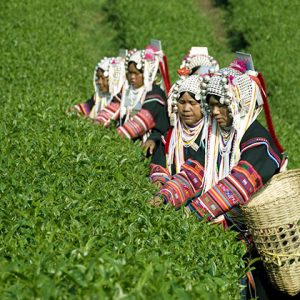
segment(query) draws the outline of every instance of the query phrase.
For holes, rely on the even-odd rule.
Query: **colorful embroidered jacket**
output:
[[[258,121],[254,121],[243,136],[240,146],[241,154],[240,162],[232,169],[231,174],[221,180],[213,187],[205,193],[201,195],[201,188],[198,182],[196,188],[193,179],[194,174],[186,171],[186,166],[183,166],[182,171],[165,184],[159,193],[164,197],[165,201],[176,207],[187,205],[201,219],[206,216],[207,220],[211,220],[230,211],[234,215],[236,214],[234,210],[240,205],[247,203],[252,195],[256,192],[275,174],[279,171],[282,158],[273,141],[269,133]],[[202,174],[204,170],[202,166],[197,166]],[[194,192],[197,190],[200,196],[196,196]]]
[[[92,96],[89,100],[83,103],[77,104],[74,107],[79,113],[84,115],[84,116],[88,117],[92,109],[95,104],[94,96]]]
[[[103,109],[100,111],[95,119],[96,124],[97,123],[101,123],[106,127],[108,127],[110,124],[111,120],[117,121],[116,120],[119,118],[120,114],[120,99],[117,95],[117,97],[113,98],[111,102]]]
[[[141,110],[130,119],[117,129],[118,133],[122,136],[124,136],[130,139],[142,138],[145,133],[149,133],[152,129],[161,134],[162,135],[166,132],[169,126],[169,121],[165,107],[166,103],[166,96],[163,90],[159,86],[155,85],[151,91],[147,93]]]
[[[172,175],[176,173],[175,163],[172,164],[171,169],[172,173],[171,175],[166,165],[166,154],[168,151],[168,140],[172,132],[173,128],[170,128],[165,135],[163,139],[161,139],[152,157],[150,168],[150,179],[153,183],[158,182],[164,184],[171,179]],[[200,145],[201,131],[194,143],[200,147],[196,150],[191,147],[187,147],[183,149],[184,153],[184,157],[185,161],[189,160],[189,166],[194,165],[198,167],[204,165],[205,161],[205,154],[204,145]],[[152,137],[150,135],[149,139]]]

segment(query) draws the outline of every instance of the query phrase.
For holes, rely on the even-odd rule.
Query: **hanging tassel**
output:
[[[177,118],[176,117],[176,113],[172,112],[170,118],[170,124],[173,128],[176,124]]]
[[[166,141],[164,148],[166,154],[168,154],[169,150],[169,146],[171,137],[172,135],[173,127],[170,127],[166,135],[165,143]]]
[[[268,128],[269,131],[271,135],[278,150],[282,153],[284,152],[283,148],[280,143],[275,132],[275,131],[272,120],[269,104],[268,105],[267,92],[266,85],[263,77],[261,73],[258,73],[257,77],[251,76],[250,76],[258,85],[260,89],[262,95],[263,101],[263,105],[265,117]]]
[[[169,72],[167,58],[164,54],[163,57],[165,69],[165,73],[167,78],[166,78],[168,82],[169,87],[171,86],[171,82]]]
[[[159,65],[160,70],[163,80],[166,90],[167,95],[168,94],[170,89],[170,85],[167,79],[167,75],[165,73],[164,67],[162,62],[160,60]]]

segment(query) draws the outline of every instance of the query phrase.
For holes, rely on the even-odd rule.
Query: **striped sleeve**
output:
[[[190,201],[188,205],[191,210],[195,212],[197,216],[201,219],[205,216],[208,216],[207,221],[209,221],[229,211],[235,207],[247,203],[252,195],[260,189],[263,185],[260,175],[250,163],[246,161],[240,161],[232,170],[231,174],[221,180],[217,184],[204,194]]]
[[[150,179],[152,183],[159,182],[163,184],[164,184],[170,180],[171,178],[171,176],[168,170],[162,166],[151,163],[150,166]]]
[[[176,208],[178,208],[186,203],[186,201],[201,191],[203,183],[204,169],[202,165],[198,162],[189,158],[182,166],[180,172],[174,175],[171,180],[166,183],[163,187],[158,194],[162,195],[166,202],[169,203]]]
[[[155,127],[155,122],[151,112],[143,108],[140,112],[135,115],[122,126],[120,126],[117,130],[120,135],[127,138],[132,139],[139,137],[141,137],[147,132],[151,129]]]
[[[93,96],[91,99],[84,103],[76,104],[74,107],[79,113],[87,117],[88,117],[95,103],[94,98]]]
[[[105,127],[109,126],[111,120],[116,120],[119,118],[120,112],[120,102],[115,101],[111,101],[105,108],[100,111],[95,119],[95,122],[104,124]]]

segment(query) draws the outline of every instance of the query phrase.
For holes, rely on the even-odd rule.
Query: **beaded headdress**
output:
[[[197,73],[201,75],[202,74],[208,73],[208,69],[213,69],[214,72],[219,70],[219,65],[217,61],[211,56],[208,55],[208,52],[206,47],[192,47],[188,54],[185,56],[182,62],[179,70],[177,71],[180,76],[189,76],[193,70],[194,68],[198,68]]]
[[[199,102],[200,102],[201,98],[201,86],[202,80],[200,76],[198,75],[191,75],[191,76],[184,78],[179,79],[172,87],[169,94],[168,101],[168,111],[170,119],[171,124],[173,127],[176,122],[177,117],[176,115],[178,110],[177,106],[177,102],[181,94],[185,92],[189,92],[195,95],[195,100]],[[200,103],[201,105],[202,107],[202,103]]]
[[[107,77],[108,77],[108,73],[110,64],[110,59],[111,61],[112,57],[105,57],[101,59],[100,62],[96,65],[95,69],[95,73],[100,69],[104,72],[104,76]]]
[[[143,50],[134,50],[129,53],[126,58],[126,64],[125,62],[126,72],[128,72],[129,64],[130,62],[134,62],[136,64],[136,68],[143,73],[144,86],[145,86],[147,92],[152,89],[152,85],[155,80],[159,67],[159,63],[163,61],[163,53],[161,50],[159,51],[154,47],[150,45]]]
[[[242,117],[248,113],[250,109],[256,108],[262,105],[262,98],[257,85],[250,76],[248,72],[244,73],[234,69],[230,68],[224,68],[210,78],[204,90],[202,87],[201,94],[205,96],[207,95],[215,95],[220,97],[219,102],[227,106],[229,111],[229,116],[234,119],[233,125],[235,125],[235,119],[237,116]],[[253,71],[251,71],[251,75],[255,75]]]
[[[121,89],[124,84],[126,79],[125,66],[125,59],[122,57],[104,57],[96,66],[94,73],[93,80],[96,94],[99,94],[101,92],[99,89],[98,85],[96,84],[97,78],[97,72],[100,68],[103,72],[103,74],[108,80],[109,88],[109,92],[111,96],[112,97],[116,96],[121,90]]]

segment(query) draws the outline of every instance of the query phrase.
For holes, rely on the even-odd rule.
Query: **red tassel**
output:
[[[171,86],[171,82],[169,72],[167,58],[164,54],[163,58],[165,67],[165,71],[167,79],[169,86],[170,88]]]
[[[164,148],[166,154],[168,154],[168,151],[171,137],[173,128],[172,127],[170,128],[169,129],[167,133],[165,141],[166,141]]]
[[[166,89],[166,93],[168,94],[170,89],[170,87],[169,83],[167,79],[167,76],[165,72],[164,67],[162,62],[159,62],[160,71],[163,78],[164,84]]]
[[[276,135],[272,120],[269,104],[267,98],[267,91],[265,82],[263,77],[261,73],[260,74],[259,72],[257,77],[250,76],[258,85],[261,91],[262,96],[263,100],[263,105],[265,117],[268,128],[269,131],[274,141],[276,146],[281,153],[285,152],[284,151],[283,148],[280,143]]]

